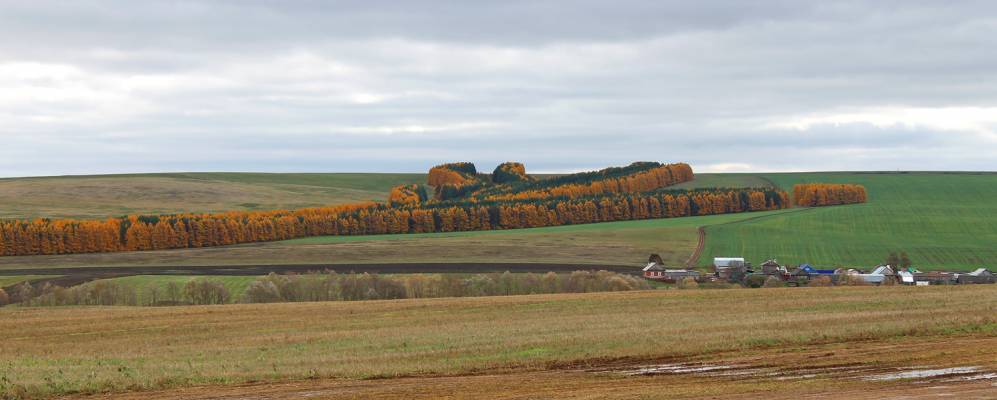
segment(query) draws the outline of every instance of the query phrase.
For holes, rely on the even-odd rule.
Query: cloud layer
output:
[[[990,2],[823,2],[771,1],[749,2],[583,1],[439,2],[258,2],[246,1],[178,2],[6,2],[0,16],[0,176],[161,171],[422,171],[439,161],[470,160],[485,168],[510,159],[524,161],[530,171],[574,171],[639,160],[687,161],[700,171],[872,170],[997,170],[997,4]]]

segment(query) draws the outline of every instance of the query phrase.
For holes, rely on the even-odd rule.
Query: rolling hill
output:
[[[67,266],[200,265],[413,262],[536,262],[626,265],[639,265],[651,251],[660,253],[670,265],[682,265],[697,246],[697,227],[706,225],[705,249],[697,265],[707,266],[714,256],[744,256],[757,263],[771,257],[788,264],[806,262],[822,266],[869,266],[883,260],[889,251],[907,251],[915,263],[925,269],[972,269],[997,258],[997,190],[997,174],[989,173],[839,173],[731,174],[697,174],[695,180],[677,185],[681,188],[696,188],[777,185],[788,191],[795,183],[820,181],[864,184],[869,190],[869,204],[712,216],[621,222],[501,231],[310,238],[289,241],[213,248],[120,253],[0,258],[0,269]],[[127,176],[39,178],[0,180],[0,187],[5,184],[44,184],[55,192],[69,192],[98,181],[115,181],[118,186],[149,179],[171,185],[179,181],[188,186],[211,182],[226,187],[243,184],[245,198],[236,200],[217,195],[210,201],[174,199],[171,207],[190,211],[209,203],[218,207],[239,202],[267,203],[251,189],[282,190],[298,184],[323,195],[307,201],[344,200],[343,193],[385,196],[385,188],[399,182],[423,182],[423,174],[155,174]],[[0,211],[46,216],[68,212],[78,215],[94,215],[141,206],[146,200],[137,192],[108,199],[83,190],[74,203],[65,198],[51,207],[26,197],[12,203],[9,196],[0,199]],[[295,203],[294,192],[287,190],[281,195],[286,205]]]
[[[856,183],[864,185],[869,193],[869,203],[843,206],[815,208],[800,212],[771,215],[761,218],[722,224],[707,227],[706,248],[698,265],[707,265],[712,262],[712,256],[743,256],[757,263],[768,258],[776,258],[783,263],[796,264],[805,262],[823,266],[870,266],[884,260],[890,251],[907,251],[915,265],[928,269],[970,270],[980,266],[994,266],[993,261],[997,259],[997,186],[997,173],[934,173],[928,172],[890,173],[842,172],[838,173],[804,173],[760,174],[756,176],[772,181],[788,191],[795,183],[812,182]]]
[[[0,179],[0,219],[62,218],[97,219],[130,214],[165,214],[187,212],[221,212],[235,210],[255,210],[292,209],[371,200],[384,201],[392,185],[425,182],[425,174],[353,173],[164,173],[148,174],[68,176]]]

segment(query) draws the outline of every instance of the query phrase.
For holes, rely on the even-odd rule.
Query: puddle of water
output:
[[[979,374],[965,376],[962,376],[946,380],[945,382],[968,381],[982,380],[997,379],[997,373],[983,373]]]
[[[662,364],[658,365],[647,366],[632,370],[620,371],[626,375],[644,375],[667,374],[680,374],[691,373],[708,372],[729,369],[734,366],[701,364]]]
[[[776,380],[781,381],[796,379],[806,379],[813,378],[817,376],[816,374],[806,374],[802,375],[784,376],[783,376],[775,378]]]
[[[978,371],[980,367],[955,367],[951,368],[934,369],[920,370],[915,370],[888,374],[876,375],[864,378],[862,379],[869,381],[883,381],[907,379],[926,378],[949,375],[970,374]]]

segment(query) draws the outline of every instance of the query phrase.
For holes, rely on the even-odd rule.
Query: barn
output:
[[[957,274],[956,281],[959,284],[978,284],[995,283],[995,275],[985,268],[979,268],[972,272],[964,274]]]
[[[643,274],[646,279],[670,283],[675,283],[687,277],[692,277],[697,280],[701,276],[698,271],[683,269],[667,269],[660,265],[652,262],[647,265],[643,270]]]

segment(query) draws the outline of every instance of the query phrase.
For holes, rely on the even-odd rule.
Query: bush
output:
[[[838,277],[838,285],[851,286],[867,286],[870,284],[859,276],[854,274],[845,274]]]
[[[695,278],[691,277],[684,277],[683,279],[677,282],[677,287],[681,289],[698,289],[699,285]]]
[[[744,278],[744,283],[746,287],[755,288],[759,288],[763,286],[768,276],[757,274],[749,275]]]
[[[224,304],[229,302],[230,298],[230,293],[221,282],[210,279],[195,279],[187,282],[184,288],[184,295],[191,303],[199,305],[214,304]]]
[[[830,277],[825,275],[822,275],[817,277],[810,280],[807,286],[816,287],[827,287],[832,286],[832,281]]]
[[[10,303],[10,298],[8,294],[1,287],[0,289],[0,306],[2,306],[6,305]]]
[[[784,282],[776,276],[770,276],[764,280],[763,287],[768,288],[776,288],[785,286]]]

